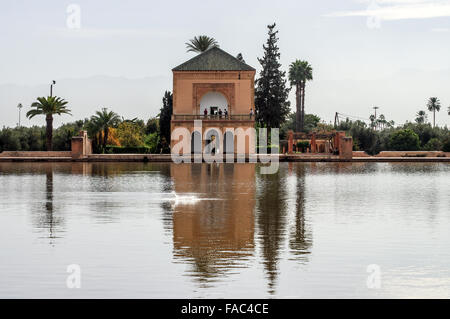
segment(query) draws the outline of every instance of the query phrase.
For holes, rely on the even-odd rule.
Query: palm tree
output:
[[[383,114],[379,115],[379,116],[378,120],[377,120],[380,126],[380,128],[384,130],[385,126],[387,123],[385,116]]]
[[[376,123],[376,119],[375,115],[371,114],[369,118],[371,122],[371,128],[374,129],[376,128],[376,124],[374,123]]]
[[[98,123],[91,116],[91,119],[85,124],[85,128],[88,132],[88,136],[92,139],[92,144],[93,148],[96,152],[99,151],[99,146],[102,145],[102,141],[100,141],[101,137],[100,133],[102,130]]]
[[[187,50],[188,48],[187,52],[192,52],[201,53],[215,47],[219,47],[219,45],[217,41],[213,38],[209,37],[205,35],[199,35],[201,36],[196,36],[187,43],[186,44]]]
[[[306,61],[297,60],[291,64],[289,70],[289,78],[291,85],[296,87],[296,131],[304,131],[304,123],[305,113],[304,109],[305,105],[305,89],[307,81],[313,80],[313,76],[312,74],[313,70],[310,64]]]
[[[416,117],[415,121],[419,124],[424,124],[426,122],[427,116],[425,111],[421,110],[416,114]]]
[[[67,114],[71,115],[70,110],[66,108],[68,102],[61,98],[48,96],[47,98],[43,97],[38,97],[36,102],[32,103],[31,108],[36,108],[27,112],[26,116],[30,119],[37,115],[46,115],[46,147],[47,151],[52,151],[53,125],[53,115],[57,114],[58,115]]]
[[[436,97],[430,97],[427,104],[427,107],[430,112],[433,112],[433,127],[435,127],[435,113],[436,111],[439,112],[441,107],[441,105],[439,99]]]
[[[91,117],[91,121],[93,122],[93,126],[99,130],[99,131],[103,130],[103,149],[104,151],[106,147],[109,134],[109,128],[115,126],[120,122],[120,118],[118,114],[112,111],[108,111],[108,109],[103,107],[101,111],[97,111],[95,115]]]

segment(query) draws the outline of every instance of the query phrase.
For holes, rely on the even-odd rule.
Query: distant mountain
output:
[[[417,111],[426,109],[427,99],[432,96],[440,97],[443,109],[437,114],[436,123],[441,126],[450,124],[450,118],[445,111],[450,104],[450,70],[425,71],[412,69],[398,72],[384,78],[370,78],[370,74],[360,74],[359,79],[349,78],[324,79],[317,77],[307,85],[306,112],[316,114],[328,122],[333,121],[335,112],[367,118],[373,113],[372,106],[380,106],[379,114],[384,114],[388,120],[393,120],[398,124],[402,124],[406,121],[413,121]],[[162,76],[131,79],[123,77],[99,76],[76,79],[56,79],[57,83],[53,93],[69,101],[74,116],[55,117],[55,125],[89,117],[102,107],[108,107],[126,118],[140,118],[146,120],[160,112],[164,90],[172,90],[172,78],[170,74],[166,77]],[[4,84],[0,86],[0,126],[15,126],[18,121],[17,103],[22,103],[22,125],[45,125],[45,119],[37,117],[31,121],[25,118],[25,114],[36,97],[49,95],[49,85],[24,86],[20,85]],[[295,90],[292,89],[290,97],[292,109],[295,110]]]
[[[306,93],[306,112],[316,114],[330,123],[333,119],[335,112],[367,118],[373,113],[372,106],[379,106],[378,114],[384,114],[388,120],[393,120],[398,124],[403,124],[407,121],[413,122],[417,111],[426,109],[426,104],[429,97],[436,96],[441,100],[442,108],[436,117],[436,122],[439,126],[450,125],[450,118],[445,111],[450,104],[450,70],[429,71],[411,70],[406,69],[383,78],[371,78],[366,74],[361,74],[361,80],[347,78],[331,80],[325,80],[318,78],[307,84]],[[291,103],[295,107],[294,99]],[[291,97],[295,91],[292,90]]]
[[[69,101],[73,116],[64,115],[55,117],[55,125],[59,126],[61,124],[89,117],[102,107],[107,107],[113,110],[125,118],[133,118],[137,117],[145,120],[158,114],[162,104],[162,99],[165,90],[172,90],[171,78],[162,76],[131,79],[123,77],[101,76],[94,76],[89,78],[71,79],[56,79],[56,85],[54,89],[54,95],[60,96]],[[25,85],[3,84],[0,88],[0,126],[15,126],[18,121],[18,103],[22,103],[24,107],[22,111],[22,125],[28,126],[35,125],[45,125],[45,119],[37,117],[31,120],[25,119],[25,114],[30,108],[31,103],[39,96],[49,96],[49,85],[23,86]]]

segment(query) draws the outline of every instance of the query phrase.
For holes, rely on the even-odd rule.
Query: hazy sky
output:
[[[450,104],[450,1],[398,0],[359,1],[353,0],[233,1],[145,1],[135,0],[121,1],[1,0],[0,6],[0,125],[14,126],[17,121],[16,105],[21,101],[27,108],[36,95],[47,95],[50,81],[56,79],[55,93],[69,100],[75,116],[62,118],[62,122],[87,117],[102,106],[108,106],[127,117],[138,117],[146,119],[157,114],[164,89],[172,89],[171,69],[194,55],[186,52],[185,42],[196,35],[205,34],[216,38],[223,49],[234,55],[241,52],[248,64],[260,69],[257,57],[262,57],[262,45],[267,39],[267,24],[277,21],[283,68],[287,70],[289,63],[298,58],[308,60],[314,68],[314,81],[307,86],[306,112],[317,114],[328,122],[333,120],[335,111],[368,118],[373,105],[381,106],[380,112],[399,123],[414,119],[415,112],[424,108],[428,97],[439,96],[443,107],[437,118],[439,125],[450,124],[447,108]],[[25,125],[44,124],[44,119],[24,120]],[[80,24],[78,29],[76,13],[80,8]],[[290,99],[294,101],[293,90]]]

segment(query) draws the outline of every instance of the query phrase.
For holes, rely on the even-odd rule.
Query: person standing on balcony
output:
[[[208,112],[206,108],[204,110],[204,117],[206,120],[208,113]]]
[[[224,114],[225,118],[228,118],[228,113],[227,109],[225,109]]]
[[[223,113],[221,109],[220,108],[218,112],[219,114],[219,118],[222,118],[222,115]]]
[[[252,119],[254,114],[252,107],[250,110],[250,119]]]

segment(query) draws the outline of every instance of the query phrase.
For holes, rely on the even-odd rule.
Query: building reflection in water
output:
[[[192,202],[181,202],[166,208],[166,217],[171,212],[172,220],[174,253],[175,261],[192,265],[187,273],[206,286],[233,272],[240,268],[253,267],[248,259],[258,259],[254,254],[261,253],[268,284],[268,294],[275,294],[277,279],[280,272],[279,263],[287,246],[296,262],[307,263],[312,243],[312,236],[305,221],[305,165],[294,165],[289,173],[285,166],[275,175],[259,175],[257,166],[252,164],[216,165],[199,164],[197,165],[171,165],[172,186],[177,195],[197,195],[199,200]]]
[[[52,164],[32,164],[28,167],[3,165],[1,169],[20,174],[46,175],[36,195],[32,210],[34,228],[39,231],[44,230],[51,243],[64,233],[64,212],[71,209],[70,195],[63,193],[87,192],[88,196],[83,203],[92,216],[103,223],[116,220],[115,216],[131,205],[120,197],[98,196],[103,192],[121,194],[125,188],[131,197],[134,192],[147,192],[149,196],[174,195],[178,199],[174,201],[161,200],[163,226],[173,245],[174,262],[189,265],[188,275],[205,287],[236,273],[240,273],[239,269],[252,267],[258,273],[255,261],[262,259],[269,294],[275,294],[282,259],[306,264],[312,245],[311,230],[305,214],[305,176],[315,168],[301,164],[282,164],[278,173],[271,175],[260,175],[258,165],[252,164],[194,164],[108,163],[92,163]],[[135,185],[135,173],[140,179],[139,185]],[[182,198],[195,198],[195,200],[186,200]],[[70,177],[72,184],[66,184]],[[148,205],[154,205],[152,200]]]
[[[254,254],[254,247],[255,165],[251,164],[225,164],[221,165],[211,164],[196,164],[192,165],[171,165],[171,174],[173,181],[173,187],[176,194],[190,194],[195,193],[200,199],[194,202],[179,202],[173,208],[173,235],[174,255],[175,259],[181,262],[189,262],[193,267],[188,273],[199,281],[205,284],[216,280],[218,276],[222,276],[237,268],[244,267],[248,258]]]

